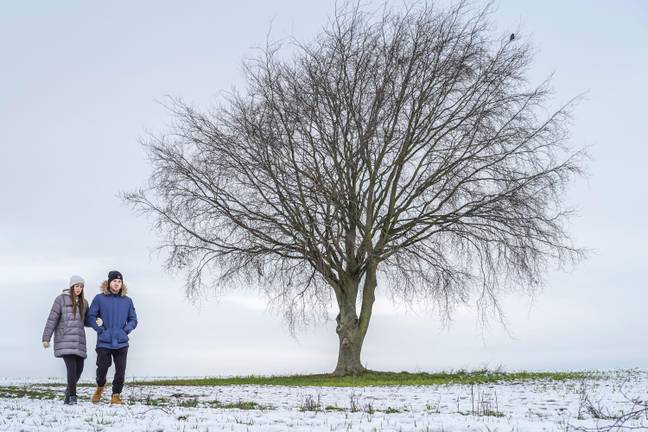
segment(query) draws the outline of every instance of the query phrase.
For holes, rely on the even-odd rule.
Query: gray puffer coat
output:
[[[78,307],[73,316],[72,307],[72,301],[69,289],[62,292],[55,300],[52,307],[43,332],[42,341],[49,341],[54,333],[54,351],[55,357],[61,357],[64,355],[76,355],[87,359],[86,344],[86,338],[84,326],[84,317],[80,317]],[[84,298],[84,315],[88,309],[88,303]]]

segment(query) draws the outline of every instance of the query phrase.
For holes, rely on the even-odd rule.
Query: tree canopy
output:
[[[289,323],[296,324],[314,310],[324,310],[335,298],[340,348],[336,374],[361,373],[360,351],[368,328],[379,279],[395,298],[408,302],[433,301],[443,313],[474,297],[483,307],[498,310],[501,290],[531,291],[541,286],[548,264],[573,262],[583,253],[571,244],[566,226],[571,211],[563,206],[563,193],[573,177],[581,173],[584,152],[570,149],[567,141],[571,102],[549,112],[550,81],[531,86],[527,78],[533,55],[531,45],[520,34],[495,36],[489,20],[489,6],[479,11],[463,3],[443,11],[424,3],[398,10],[383,9],[381,13],[368,12],[357,4],[341,6],[316,38],[306,43],[292,40],[285,56],[282,44],[268,43],[262,54],[245,63],[246,88],[231,95],[214,111],[199,110],[177,98],[171,105],[176,127],[145,142],[154,169],[147,187],[125,196],[137,208],[154,216],[168,254],[167,267],[188,271],[187,292],[191,296],[209,284],[234,286],[253,282],[264,288],[271,299],[283,306]]]

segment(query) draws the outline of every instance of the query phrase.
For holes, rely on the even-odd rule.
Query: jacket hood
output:
[[[110,292],[108,280],[106,279],[101,283],[100,290],[102,294],[111,295],[109,294],[113,294]],[[124,283],[122,283],[122,288],[120,292],[121,297],[122,296],[127,296],[128,290],[128,286]]]
[[[70,289],[65,289],[61,292],[63,293],[59,296],[63,296],[71,299],[70,294]],[[84,299],[84,303],[86,308],[88,307],[88,301],[85,297]],[[84,294],[85,296],[85,291]]]
[[[62,294],[70,295],[71,291],[71,288],[67,288],[67,289],[62,290]],[[85,297],[85,290],[82,291],[82,292]]]

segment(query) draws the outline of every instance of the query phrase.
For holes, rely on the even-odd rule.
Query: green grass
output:
[[[149,397],[146,398],[141,400],[138,400],[134,398],[129,398],[128,402],[130,403],[135,402],[139,402],[145,405],[152,406],[165,406],[169,405],[169,400],[166,398],[153,398],[149,396]]]
[[[271,409],[273,408],[269,406],[263,406],[253,401],[237,401],[239,402],[225,403],[220,403],[216,405],[211,405],[215,408],[232,409],[251,410],[255,410]]]
[[[349,387],[416,385],[482,384],[528,381],[556,381],[592,379],[605,378],[605,373],[595,371],[579,372],[505,372],[498,370],[479,370],[473,371],[457,370],[459,371],[430,373],[391,372],[369,371],[356,376],[336,377],[329,374],[268,376],[255,375],[228,377],[213,377],[182,379],[169,379],[138,381],[129,381],[126,385],[145,386],[216,386],[239,385],[273,385],[296,386]],[[44,383],[35,385],[41,387],[60,387],[63,383]],[[94,387],[94,384],[83,383],[77,386],[84,387]],[[633,371],[623,371],[628,374]]]
[[[160,407],[165,407],[174,406],[184,408],[194,408],[201,407],[227,409],[256,410],[266,410],[273,409],[273,407],[261,405],[253,401],[246,401],[240,400],[236,402],[224,403],[217,400],[205,400],[201,401],[194,397],[183,399],[177,397],[167,398],[155,398],[148,396],[144,398],[132,396],[127,398],[128,404],[138,403],[149,406]],[[182,397],[185,395],[178,395],[177,396]]]
[[[26,397],[32,399],[52,399],[63,398],[62,393],[57,392],[53,391],[45,391],[26,387],[8,386],[0,386],[0,398],[21,398]]]
[[[384,413],[389,414],[397,413],[401,412],[401,410],[397,408],[392,407],[388,407],[387,409],[383,411]]]
[[[323,409],[326,411],[345,411],[345,408],[341,408],[333,405],[328,405]]]
[[[195,398],[190,398],[192,399],[182,400],[177,402],[177,406],[179,407],[190,408],[194,408],[198,406],[199,404],[198,400]]]
[[[508,373],[497,371],[466,371],[431,373],[387,372],[370,371],[357,376],[337,377],[327,374],[274,376],[210,377],[195,379],[168,379],[148,381],[134,381],[129,384],[145,386],[216,386],[239,385],[273,385],[296,386],[349,387],[415,385],[473,384],[500,383],[504,382],[550,380],[554,381],[590,379],[595,377],[594,373],[582,372],[512,372]]]

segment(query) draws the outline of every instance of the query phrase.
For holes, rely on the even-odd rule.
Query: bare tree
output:
[[[547,113],[549,85],[529,86],[526,77],[532,57],[531,48],[519,35],[493,38],[488,8],[475,11],[463,3],[442,12],[426,2],[400,11],[367,12],[357,5],[341,7],[313,42],[290,41],[291,53],[283,56],[282,45],[269,43],[259,56],[245,63],[247,89],[229,96],[220,108],[205,113],[177,99],[170,105],[177,122],[171,133],[153,137],[145,143],[154,169],[147,188],[124,196],[140,210],[154,215],[169,252],[167,267],[188,271],[187,293],[191,297],[207,286],[234,286],[243,282],[260,284],[274,301],[282,305],[291,326],[336,300],[339,353],[335,375],[356,374],[365,370],[361,363],[361,348],[370,323],[379,277],[395,299],[411,303],[426,301],[448,314],[454,305],[474,298],[486,309],[499,313],[498,299],[503,289],[531,291],[542,285],[542,274],[550,262],[564,264],[579,258],[581,251],[571,246],[565,224],[569,211],[563,208],[562,195],[573,176],[580,173],[582,153],[566,147],[570,103]]]

